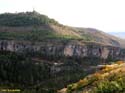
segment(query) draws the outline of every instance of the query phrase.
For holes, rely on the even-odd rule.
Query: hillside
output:
[[[125,60],[125,48],[124,44],[125,44],[124,40],[118,38],[107,34],[101,31],[95,29],[89,28],[81,28],[66,26],[59,23],[53,19],[50,18],[35,11],[31,12],[13,13],[8,13],[0,14],[0,93],[3,88],[7,89],[9,88],[13,89],[14,88],[21,89],[21,93],[55,93],[59,90],[71,83],[76,82],[87,75],[96,72],[96,66],[99,65],[109,64],[114,61],[121,60]]]
[[[82,36],[86,36],[90,37],[93,41],[102,43],[106,45],[110,45],[122,47],[125,47],[125,45],[124,40],[114,36],[106,33],[102,31],[96,29],[90,28],[75,28],[75,29],[77,32],[78,33]]]
[[[6,13],[0,14],[0,25],[3,26],[30,26],[35,25],[50,24],[58,24],[58,22],[53,19],[48,18],[48,16],[44,15],[41,14],[35,11],[31,12],[27,12],[13,13]]]
[[[64,26],[60,24],[56,21],[53,19],[51,19],[44,15],[42,15],[35,11],[31,12],[19,13],[10,13],[0,14],[0,39],[15,40],[24,40],[41,41],[47,39],[61,39],[80,38],[80,35],[79,35],[71,30],[71,28]]]
[[[54,40],[63,40],[61,41],[68,40],[75,40],[82,41],[80,40],[86,41],[90,41],[95,42],[102,43],[106,45],[110,45],[120,47],[125,47],[125,43],[124,40],[121,39],[98,30],[90,28],[80,28],[65,26],[59,23],[53,19],[50,19],[50,18],[35,11],[31,12],[27,12],[17,13],[8,13],[0,14],[0,39],[5,40],[24,40],[37,41]]]
[[[59,91],[59,93],[124,93],[125,91],[125,72],[124,74],[125,70],[125,63],[122,63],[122,61],[120,61],[116,63],[111,65],[98,66],[98,70],[99,68],[100,70],[93,74],[87,76],[83,79],[79,79],[81,80],[76,83],[71,84],[66,87],[68,88],[65,88]]]

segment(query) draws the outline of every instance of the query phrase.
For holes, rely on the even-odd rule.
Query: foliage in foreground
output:
[[[73,92],[80,93],[78,92],[87,93],[121,93],[125,92],[125,68],[124,70],[125,65],[122,61],[118,61],[116,64],[108,65],[106,65],[100,68],[101,71],[95,73],[86,77],[86,78],[80,80],[79,82],[71,84],[67,86],[67,93],[71,93]]]

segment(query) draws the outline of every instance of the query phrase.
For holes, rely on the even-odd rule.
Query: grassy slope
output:
[[[74,28],[76,31],[78,33],[82,36],[88,36],[92,39],[94,40],[92,41],[98,42],[105,43],[103,44],[116,46],[122,47],[125,47],[125,45],[124,40],[119,38],[112,35],[110,35],[99,30],[90,28]]]
[[[33,12],[19,13],[14,13],[16,14],[10,13],[0,14],[0,39],[15,40],[24,40],[43,41],[48,39],[51,40],[51,39],[55,40],[59,39],[60,40],[69,40],[73,39],[78,40],[90,41],[102,43],[106,45],[111,45],[121,47],[125,47],[125,45],[124,40],[120,39],[102,32],[95,29],[87,28],[77,28],[66,26],[63,25],[58,23],[58,22],[53,19],[51,19],[48,17],[44,15],[42,15],[34,11]]]
[[[41,41],[47,39],[65,39],[63,40],[68,39],[79,39],[80,37],[81,36],[77,34],[70,30],[66,30],[69,28],[60,27],[55,25],[42,25],[40,26],[36,26],[20,27],[6,27],[4,26],[0,27],[0,39],[15,40],[28,40]]]
[[[82,93],[80,92],[85,93],[121,93],[125,92],[125,72],[124,74],[125,70],[125,63],[119,62],[115,63],[117,64],[107,65],[106,65],[100,68],[100,71],[97,72],[88,76],[83,79],[82,78],[79,82],[71,84],[67,86],[67,89],[63,89],[59,92],[62,93]]]
[[[44,15],[40,14],[35,11],[31,12],[19,13],[10,13],[0,14],[0,39],[19,40],[34,40],[39,41],[47,39],[76,39],[81,38],[80,35],[74,32],[68,27],[64,26],[60,24],[56,21],[54,19],[50,19],[50,18]]]

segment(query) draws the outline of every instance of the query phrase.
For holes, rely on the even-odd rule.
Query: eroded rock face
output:
[[[64,55],[67,56],[73,56],[74,52],[74,50],[75,46],[71,45],[67,45],[64,49]]]
[[[5,40],[1,40],[0,43],[0,50],[3,51],[22,52],[20,53],[26,52],[24,53],[28,52],[30,53],[37,52],[48,55],[54,55],[70,57],[76,57],[80,58],[89,57],[97,57],[105,59],[107,59],[109,56],[116,59],[120,59],[124,60],[125,58],[125,49],[117,48],[119,47],[104,46],[100,45],[88,44],[81,45],[76,43],[77,44],[69,44],[71,43],[63,44],[53,44],[52,41],[50,45],[50,43],[36,42],[37,43],[33,42],[34,43],[30,42],[12,41]]]
[[[109,54],[110,50],[106,48],[104,48],[100,51],[102,51],[101,54],[100,54],[103,59],[107,59],[107,58]]]

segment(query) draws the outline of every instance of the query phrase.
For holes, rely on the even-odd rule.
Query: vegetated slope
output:
[[[103,43],[107,45],[119,46],[120,47],[125,47],[125,41],[124,40],[114,36],[101,31],[96,29],[90,28],[73,28],[82,36],[86,36],[90,37],[93,41]]]
[[[50,23],[54,24],[58,24],[58,22],[53,19],[51,19],[44,15],[42,15],[35,11],[31,12],[27,12],[13,13],[8,13],[0,14],[0,25],[3,26],[26,26],[35,25],[48,24],[52,24]]]
[[[34,40],[39,41],[47,39],[58,39],[56,38],[63,39],[61,38],[65,39],[76,38],[80,38],[80,35],[74,32],[68,27],[64,26],[60,24],[56,21],[53,19],[51,19],[44,15],[42,15],[35,11],[31,12],[21,13],[10,13],[0,14],[0,39],[6,39],[13,40],[11,39],[22,40]]]
[[[61,93],[124,93],[125,91],[125,72],[124,74],[125,70],[125,63],[122,63],[122,61],[120,61],[116,63],[111,65],[107,65],[101,66],[99,71],[93,74],[89,75],[83,79],[82,79],[76,83],[71,84],[66,87],[68,88],[65,88],[58,92]]]
[[[59,23],[53,19],[50,19],[50,18],[35,11],[31,12],[27,12],[15,13],[8,13],[0,14],[0,39],[15,40],[32,40],[36,41],[53,40],[75,40],[73,39],[77,40],[82,41],[80,40],[86,41],[90,41],[102,43],[106,45],[111,45],[119,47],[125,47],[125,45],[124,40],[123,40],[111,35],[109,35],[101,31],[95,29],[89,28],[80,28],[65,26]]]

